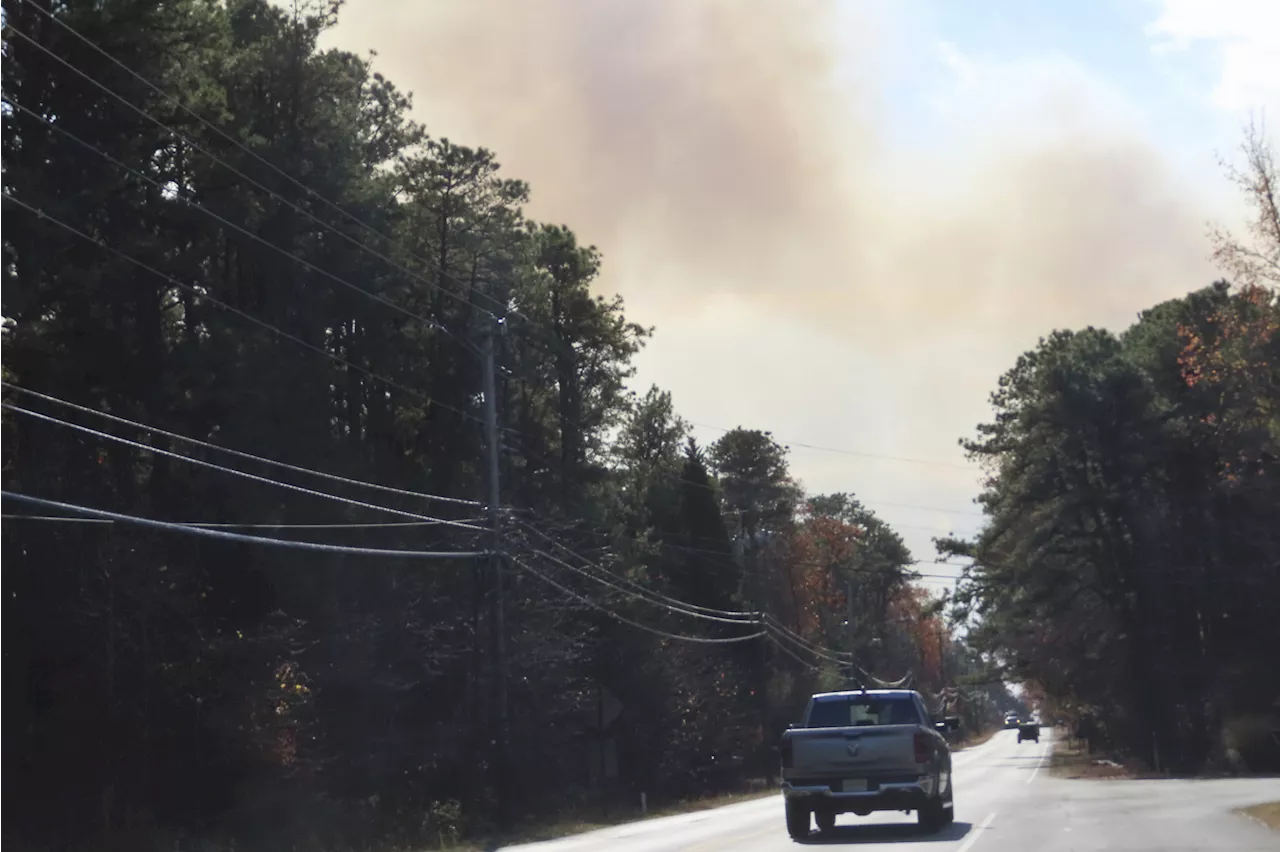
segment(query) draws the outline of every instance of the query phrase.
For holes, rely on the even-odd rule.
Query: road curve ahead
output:
[[[637,822],[554,841],[510,847],[525,852],[786,852],[807,847],[855,847],[861,850],[915,850],[919,852],[1045,852],[1219,850],[1237,852],[1280,849],[1280,834],[1232,812],[1236,808],[1280,798],[1280,779],[1070,781],[1050,778],[1045,768],[1051,745],[1047,728],[1040,743],[1017,744],[1015,731],[1002,731],[984,745],[955,753],[956,822],[935,835],[920,834],[913,816],[895,812],[841,816],[833,833],[812,835],[807,843],[795,843],[784,832],[782,798],[772,797],[696,813]]]

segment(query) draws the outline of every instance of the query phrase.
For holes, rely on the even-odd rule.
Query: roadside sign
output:
[[[623,708],[623,704],[608,688],[601,685],[597,687],[596,699],[586,711],[588,726],[594,729],[607,729],[620,714]]]

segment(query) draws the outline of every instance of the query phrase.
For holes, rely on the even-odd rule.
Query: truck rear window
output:
[[[852,696],[815,700],[810,711],[807,726],[812,728],[908,724],[915,724],[919,722],[917,711],[909,697]]]

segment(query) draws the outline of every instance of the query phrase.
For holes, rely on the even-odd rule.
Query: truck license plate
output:
[[[842,782],[842,791],[847,793],[858,792],[866,792],[867,788],[867,783],[866,779],[844,779]]]

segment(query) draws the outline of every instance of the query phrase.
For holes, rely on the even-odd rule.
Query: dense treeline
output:
[[[963,598],[979,620],[975,644],[999,658],[1011,676],[1028,682],[1096,743],[1109,744],[1176,772],[1211,768],[1280,769],[1280,665],[1280,624],[1273,611],[1280,598],[1280,344],[1280,216],[1275,203],[1277,180],[1272,152],[1261,132],[1252,131],[1243,146],[1247,167],[1235,174],[1256,212],[1250,241],[1217,234],[1217,255],[1234,278],[1153,307],[1120,336],[1096,329],[1055,332],[1018,360],[991,397],[996,415],[966,447],[990,472],[982,502],[990,522],[975,542],[946,542],[950,551],[977,559]]]
[[[939,605],[910,584],[912,557],[898,536],[850,495],[806,497],[788,470],[786,450],[764,432],[738,428],[708,448],[696,445],[665,392],[631,393],[631,360],[650,332],[626,317],[621,301],[593,294],[602,258],[568,229],[525,219],[526,185],[503,175],[492,153],[432,137],[407,117],[411,101],[360,57],[316,48],[334,13],[325,6],[290,14],[259,0],[123,0],[60,3],[4,1],[4,490],[163,521],[244,525],[219,531],[384,550],[487,550],[482,346],[496,348],[504,571],[486,559],[424,559],[290,549],[102,522],[13,519],[68,514],[6,499],[4,533],[5,839],[21,848],[171,848],[191,837],[261,849],[422,844],[587,803],[703,794],[773,774],[776,736],[813,688],[908,677],[953,712],[957,695],[971,723],[998,709],[999,687],[949,688],[982,665],[946,632]],[[129,420],[305,468],[455,500],[451,503],[319,479],[137,429]],[[233,476],[159,452],[168,451],[399,511],[398,516]],[[722,612],[764,611],[768,620],[705,620],[672,600]],[[29,411],[135,441],[133,446],[41,418]],[[499,576],[505,593],[505,626],[495,618]]]

